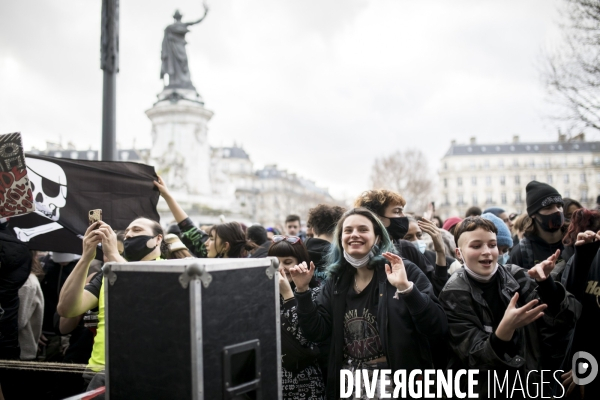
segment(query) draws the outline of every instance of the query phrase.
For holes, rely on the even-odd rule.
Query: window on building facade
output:
[[[462,194],[458,194],[457,196],[458,202],[457,200],[457,205],[463,205],[464,203],[464,199]]]
[[[544,163],[546,168],[549,168],[551,165],[551,159],[550,157],[546,157]]]
[[[448,184],[447,186],[447,178],[444,178],[443,180],[444,188],[447,188]]]
[[[484,165],[483,163],[484,169],[489,169],[490,166],[489,162],[490,161],[486,159],[485,161],[484,159]]]
[[[477,185],[477,177],[473,176],[471,179],[472,184],[473,186]]]
[[[487,193],[486,196],[486,204],[493,204],[493,194],[491,193]]]
[[[478,199],[477,194],[472,194],[472,203],[473,205],[477,205],[478,203]]]
[[[529,162],[529,167],[533,168],[534,166],[535,168],[535,161],[532,159],[530,159]]]
[[[553,178],[551,174],[548,174],[547,177],[547,182],[548,184],[552,184],[553,182]]]
[[[506,183],[505,176],[503,175],[501,176],[500,177],[500,183],[501,185],[505,185]]]
[[[596,178],[597,178],[596,181],[598,183],[600,183],[600,173],[597,173]]]
[[[486,176],[485,178],[486,184],[487,186],[491,186],[491,181],[492,183],[491,176]]]
[[[521,192],[516,192],[515,195],[515,202],[516,204],[520,204],[522,203]]]
[[[448,168],[447,162],[444,162],[443,168],[445,169],[443,170],[447,170]]]
[[[532,174],[530,180],[532,181],[536,180],[536,175],[534,174]]]
[[[504,168],[504,160],[502,159],[498,161],[498,168]]]
[[[570,197],[570,190],[565,190],[563,194],[565,198],[566,197]]]
[[[588,200],[588,191],[584,189],[584,190],[581,191],[580,200],[580,201],[585,202],[589,201]]]
[[[501,195],[501,204],[503,204],[503,205],[507,204],[507,200],[506,193],[502,192]]]
[[[518,184],[516,185],[520,184],[520,177],[519,175],[515,175],[515,184]]]
[[[584,162],[584,161],[583,157],[578,157],[578,164],[579,166],[583,166]]]
[[[444,194],[444,205],[450,205],[449,198],[448,194]]]
[[[475,161],[471,161],[470,163],[470,167],[472,170],[476,169],[476,165]]]
[[[519,163],[518,159],[514,158],[516,159],[513,159],[513,167],[519,167]]]
[[[457,184],[458,186],[462,186],[462,179],[461,177],[457,177]]]
[[[585,183],[586,181],[586,177],[585,173],[581,173],[580,176],[580,183]]]
[[[569,174],[564,174],[563,179],[563,183],[568,184],[569,182]]]

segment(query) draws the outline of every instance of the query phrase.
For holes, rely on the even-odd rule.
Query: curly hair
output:
[[[587,230],[591,230],[597,232],[600,228],[600,213],[594,210],[590,210],[585,208],[581,208],[572,213],[570,225],[568,225],[567,231],[563,239],[563,244],[567,246],[574,245],[578,234]]]
[[[456,246],[458,247],[458,242],[460,237],[463,233],[468,232],[474,231],[477,229],[483,229],[486,231],[496,234],[499,232],[493,222],[478,216],[470,216],[472,217],[467,217],[455,226],[454,234],[454,238]]]
[[[364,191],[354,202],[354,207],[358,208],[362,207],[367,209],[378,215],[383,216],[387,207],[391,205],[398,205],[402,207],[406,206],[406,200],[399,193],[384,189],[379,189],[375,190]]]
[[[342,239],[343,225],[345,220],[352,215],[360,215],[370,220],[373,225],[375,236],[379,236],[381,240],[378,246],[373,247],[377,253],[369,262],[368,269],[373,269],[378,265],[385,263],[385,259],[380,255],[385,252],[397,253],[393,244],[385,228],[377,216],[371,211],[365,208],[355,208],[345,212],[339,220],[335,229],[333,238],[327,258],[327,273],[329,277],[338,276],[347,271],[353,271],[354,269],[345,259],[343,253]]]
[[[308,213],[308,225],[312,227],[314,234],[318,236],[323,234],[328,235],[332,235],[335,229],[337,223],[345,211],[344,208],[337,206],[331,206],[324,204],[320,204],[315,207],[310,209]]]

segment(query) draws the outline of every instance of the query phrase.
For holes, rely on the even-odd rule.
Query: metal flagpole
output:
[[[104,72],[103,81],[103,101],[102,124],[102,143],[101,160],[109,161],[113,161],[117,160],[116,138],[116,79],[119,68],[119,0],[102,0],[101,39],[101,68]]]

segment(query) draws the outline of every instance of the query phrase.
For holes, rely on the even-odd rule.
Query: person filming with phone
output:
[[[88,390],[92,390],[104,385],[105,345],[104,293],[103,288],[104,280],[102,272],[98,273],[86,286],[85,282],[90,264],[95,258],[97,245],[101,244],[106,262],[120,262],[157,260],[164,257],[167,249],[162,228],[158,222],[145,218],[139,218],[131,222],[125,231],[123,246],[123,255],[119,254],[117,236],[113,229],[103,221],[96,221],[87,229],[83,238],[83,249],[82,256],[62,288],[57,309],[59,316],[67,318],[78,316],[94,308],[99,307],[98,320],[98,325],[91,357],[88,363],[88,371],[84,375],[84,379],[89,383]]]

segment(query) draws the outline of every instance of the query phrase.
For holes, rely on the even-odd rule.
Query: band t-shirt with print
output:
[[[346,310],[344,318],[344,355],[345,363],[356,364],[373,360],[384,356],[383,348],[378,331],[377,320],[377,311],[379,298],[378,293],[377,280],[374,275],[370,282],[361,293],[357,293],[354,286],[348,290],[346,298]]]

